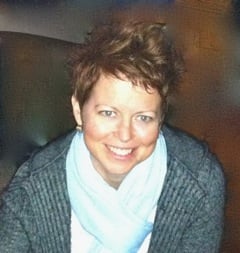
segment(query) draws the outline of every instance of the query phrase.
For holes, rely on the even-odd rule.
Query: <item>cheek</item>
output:
[[[148,158],[152,153],[154,151],[158,136],[159,132],[159,128],[155,128],[150,131],[141,131],[141,134],[139,131],[140,141],[141,145],[140,145],[136,154],[137,160],[140,162]]]
[[[91,120],[90,118],[84,122],[83,127],[83,128],[85,135],[86,136],[92,139],[99,140],[108,135],[111,130],[109,126],[107,124],[103,124],[100,122],[93,118]]]
[[[140,138],[143,144],[146,145],[151,145],[155,143],[158,137],[159,133],[159,128],[157,125],[149,128],[137,128],[136,131],[138,138]]]

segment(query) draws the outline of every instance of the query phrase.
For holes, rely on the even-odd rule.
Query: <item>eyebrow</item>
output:
[[[116,110],[118,109],[113,106],[104,104],[98,104],[94,106],[96,107],[95,108],[102,106],[109,107],[115,109]]]
[[[138,111],[133,114],[139,114],[150,113],[154,113],[152,114],[158,115],[158,112],[154,110],[148,110],[144,111]],[[118,109],[114,106],[103,104],[99,104],[95,105],[95,108],[97,108],[101,106],[110,108],[116,111],[119,111],[119,109]]]

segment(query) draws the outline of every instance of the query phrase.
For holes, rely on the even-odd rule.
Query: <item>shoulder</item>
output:
[[[62,136],[33,152],[29,158],[19,167],[8,188],[8,191],[21,188],[26,188],[30,182],[34,182],[38,184],[43,177],[50,177],[55,175],[57,177],[61,176],[61,175],[64,170],[65,162],[68,150],[75,132],[73,131]]]
[[[191,162],[192,159],[197,159],[197,160],[204,155],[205,152],[208,152],[208,146],[205,142],[201,141],[195,137],[184,131],[172,126],[168,125],[164,125],[162,130],[166,142],[168,153],[172,156],[176,157],[182,161],[183,162]],[[190,156],[193,158],[191,159],[189,161]]]
[[[215,154],[211,152],[207,143],[202,141],[187,133],[177,128],[168,125],[164,125],[163,129],[163,134],[165,138],[167,148],[168,158],[168,164],[174,164],[174,169],[181,167],[186,173],[186,170],[191,177],[202,189],[206,190],[209,186],[214,184],[219,185],[215,187],[220,187],[222,192],[225,183],[222,165]],[[210,180],[212,181],[210,185]]]
[[[35,214],[42,223],[42,217],[49,217],[47,216],[58,212],[58,208],[55,206],[61,206],[60,210],[66,210],[69,206],[67,191],[65,167],[65,161],[74,133],[73,132],[59,138],[32,154],[28,160],[19,167],[16,174],[9,185],[5,190],[1,196],[0,211],[0,216],[3,215],[6,220],[10,217],[16,217],[24,226],[27,230],[31,231],[34,226],[33,221]],[[52,210],[50,213],[43,214],[43,209]]]
[[[28,162],[30,162],[32,169],[32,173],[36,173],[40,170],[41,170],[50,165],[57,164],[61,161],[65,159],[69,148],[73,137],[75,133],[75,131],[71,131],[71,132],[59,137],[40,149],[34,152],[29,159]]]

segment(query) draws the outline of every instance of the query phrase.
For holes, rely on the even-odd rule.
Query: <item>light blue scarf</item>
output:
[[[95,238],[90,252],[100,252],[109,251],[115,253],[136,253],[146,237],[152,230],[153,224],[147,220],[151,213],[156,207],[162,188],[163,183],[166,172],[166,146],[164,137],[160,134],[154,151],[151,156],[131,170],[125,178],[117,190],[107,184],[92,165],[89,152],[84,142],[83,133],[77,132],[72,141],[67,157],[66,163],[68,191],[72,209],[84,230]]]

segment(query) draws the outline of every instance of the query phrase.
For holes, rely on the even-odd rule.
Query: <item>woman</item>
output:
[[[214,155],[210,153],[206,145],[178,130],[171,128],[163,123],[170,91],[178,82],[183,70],[181,57],[170,40],[164,25],[158,23],[142,22],[116,23],[99,26],[90,33],[85,42],[75,53],[70,62],[72,70],[73,87],[72,106],[77,125],[77,130],[58,140],[34,154],[22,165],[2,198],[2,205],[0,213],[0,252],[105,252],[122,253],[145,252],[184,252],[195,253],[218,252],[223,228],[224,184],[222,169]]]

